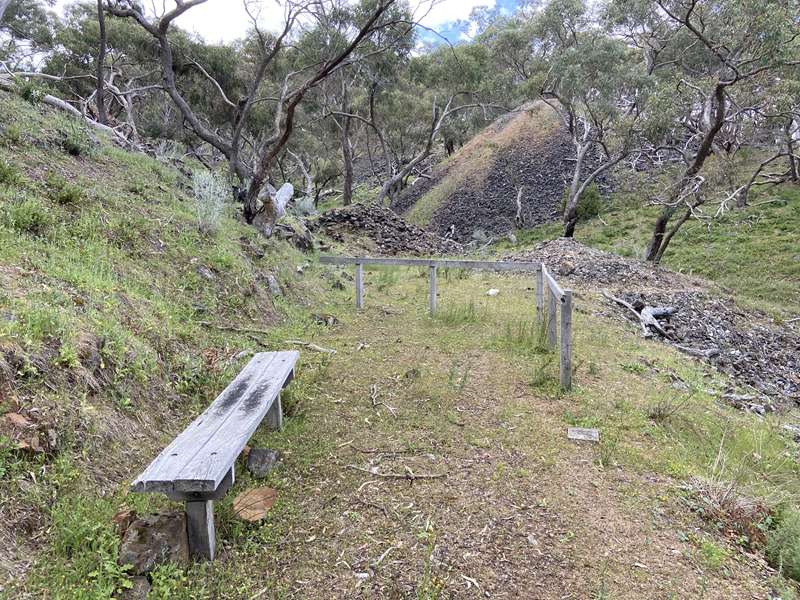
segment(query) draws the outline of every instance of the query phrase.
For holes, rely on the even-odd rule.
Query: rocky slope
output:
[[[475,137],[455,154],[434,169],[430,179],[419,179],[392,204],[392,208],[407,217],[410,221],[463,242],[471,239],[477,229],[489,235],[506,232],[514,228],[517,210],[516,197],[521,187],[522,220],[525,228],[557,219],[561,206],[565,181],[572,167],[570,160],[573,153],[570,140],[554,112],[543,103],[532,103],[500,118]]]

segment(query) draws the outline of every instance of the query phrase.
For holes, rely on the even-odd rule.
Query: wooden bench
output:
[[[281,390],[292,380],[299,353],[295,351],[258,353],[204,412],[167,446],[132,484],[132,491],[165,493],[171,499],[185,502],[189,548],[191,556],[214,560],[216,543],[213,510],[213,502],[222,498],[233,485],[235,478],[235,462],[250,438],[266,415],[269,426],[275,429],[282,428]]]

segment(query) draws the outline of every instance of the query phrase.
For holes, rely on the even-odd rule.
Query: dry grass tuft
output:
[[[763,501],[744,495],[733,482],[714,481],[694,476],[687,483],[685,487],[692,502],[691,507],[705,519],[721,529],[728,535],[735,538],[736,542],[751,549],[762,548],[766,543],[766,537],[763,525],[771,512]]]

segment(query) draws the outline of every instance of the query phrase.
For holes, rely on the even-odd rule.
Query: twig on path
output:
[[[299,345],[307,348],[314,351],[327,354],[332,355],[336,354],[336,350],[332,349],[325,348],[313,343],[302,341],[304,340],[285,340],[285,343],[295,345]]]
[[[197,324],[224,331],[231,331],[239,333],[250,333],[264,335],[270,335],[272,332],[266,330],[255,328],[246,328],[224,325],[220,325],[205,321],[198,321]]]
[[[377,384],[372,384],[370,391],[370,396],[373,408],[375,409],[379,406],[383,406],[390,412],[393,417],[397,417],[396,413],[396,409],[383,402],[378,402],[378,393]]]
[[[394,456],[406,454],[416,454],[433,453],[434,449],[412,449],[412,448],[396,450],[392,449],[376,448],[361,448],[356,446],[351,443],[341,445],[341,447],[349,445],[358,452],[366,454],[379,454],[389,456]]]
[[[405,480],[412,482],[418,480],[430,480],[446,478],[447,473],[431,474],[414,474],[409,467],[405,467],[407,472],[405,474],[397,473],[380,473],[376,467],[369,469],[352,465],[347,465],[347,468],[369,474],[373,476],[386,479]]]

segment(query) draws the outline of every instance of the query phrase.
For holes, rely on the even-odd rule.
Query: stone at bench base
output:
[[[173,562],[184,565],[189,563],[189,552],[186,517],[181,513],[160,513],[152,515],[144,516],[132,522],[120,546],[119,565],[132,565],[132,575],[142,575],[152,571],[160,562]]]

